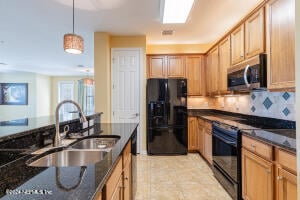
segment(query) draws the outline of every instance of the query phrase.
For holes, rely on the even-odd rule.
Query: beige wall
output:
[[[296,40],[295,44],[296,56],[295,55],[296,61],[296,91],[298,91],[299,88],[300,90],[300,11],[300,1],[298,0],[296,0],[296,13],[295,11],[296,17]],[[297,135],[296,133],[297,145],[297,153],[298,179],[298,199],[300,200],[300,175],[299,177],[300,171],[300,155],[299,157],[300,149],[300,129],[298,128],[296,129]],[[299,98],[300,100],[300,94],[299,92],[296,92],[296,121],[297,123],[300,122],[300,103]],[[299,128],[299,123],[298,126]]]
[[[83,79],[81,78],[86,78],[86,76],[55,76],[51,77],[51,113],[49,114],[54,115],[56,107],[59,102],[58,101],[58,85],[60,81],[70,81],[74,82],[74,100],[77,101],[78,101],[78,80]]]
[[[172,45],[147,45],[147,49],[146,53],[149,54],[168,54],[185,53],[206,53],[206,51],[213,45],[211,44],[174,44]]]
[[[146,36],[111,36],[107,33],[96,32],[94,35],[94,61],[95,93],[95,106],[97,112],[104,112],[102,120],[104,122],[111,122],[111,65],[110,61],[111,57],[110,53],[112,48],[141,48],[143,51],[143,57],[141,73],[143,74],[142,78],[143,82],[141,86],[143,88],[143,92],[142,97],[143,99],[141,103],[143,110],[140,111],[141,117],[142,126],[140,127],[141,133],[143,139],[142,150],[146,150],[146,114],[145,116],[146,103],[145,98],[146,100],[146,55],[145,57],[146,49]]]
[[[28,105],[0,105],[0,121],[17,119],[24,118],[28,118],[32,117],[49,115],[50,111],[51,101],[50,95],[51,87],[50,77],[34,73],[24,72],[8,72],[4,73],[0,73],[0,82],[5,83],[28,83]]]

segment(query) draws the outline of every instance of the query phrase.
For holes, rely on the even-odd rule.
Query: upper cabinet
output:
[[[295,0],[271,0],[266,4],[267,37],[268,70],[268,89],[274,90],[283,89],[293,89],[295,86],[295,20]]]
[[[212,79],[211,82],[211,93],[214,94],[219,94],[219,61],[219,54],[218,47],[217,47],[211,50],[211,66],[210,73],[211,71],[210,78]]]
[[[183,56],[148,56],[148,68],[147,70],[148,74],[148,78],[184,78],[185,76],[185,61]]]
[[[232,63],[233,65],[238,63],[244,60],[244,24],[243,24],[240,26],[231,33],[231,57]]]
[[[185,68],[184,57],[182,56],[167,56],[167,76],[172,78],[173,77],[185,77]]]
[[[165,62],[166,56],[149,56],[147,62],[148,62],[148,66],[147,70],[148,74],[148,78],[164,78],[166,73],[165,71],[166,65],[166,60]]]
[[[265,52],[265,42],[264,37],[265,39],[264,13],[264,9],[262,8],[246,19],[244,23],[242,24],[231,33],[231,56],[232,66],[244,60],[252,57],[261,53]]]
[[[227,69],[230,68],[231,64],[230,55],[230,37],[225,38],[221,43],[220,41],[219,48],[219,89],[221,93],[223,93],[227,92]]]
[[[249,18],[245,21],[245,57],[246,59],[252,57],[261,53],[265,52],[265,44],[264,40],[265,36],[264,23],[264,9],[262,8],[257,12],[255,13]]]
[[[188,95],[193,96],[200,96],[205,95],[205,75],[204,60],[204,56],[200,55],[197,55],[193,56],[186,56],[186,76],[188,83]]]

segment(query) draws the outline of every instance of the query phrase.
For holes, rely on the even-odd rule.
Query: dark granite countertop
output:
[[[0,124],[0,142],[11,139],[30,134],[34,131],[38,131],[38,130],[54,128],[55,126],[55,116],[43,116],[41,117],[27,118],[15,120],[5,121],[1,121]],[[66,117],[60,117],[60,124],[66,124],[79,120],[78,115],[79,114],[70,114]],[[85,113],[86,117],[90,117],[96,115],[101,114],[103,113]]]
[[[253,138],[288,151],[292,153],[296,153],[296,137],[295,122],[288,121],[269,118],[250,116],[240,114],[221,111],[221,112],[214,110],[189,110],[188,115],[202,118],[211,122],[215,121],[226,124],[236,127],[241,130],[242,134],[244,134]],[[255,125],[255,120],[260,122],[256,123],[268,128],[259,128],[259,126],[248,125],[246,124],[250,122]],[[275,127],[277,128],[270,128]]]
[[[28,159],[33,157],[33,155],[28,155],[20,158],[15,161],[1,167],[0,170],[1,174],[0,185],[0,199],[18,200],[20,199],[25,200],[34,199],[38,200],[40,199],[55,200],[60,199],[85,200],[92,199],[96,191],[102,189],[125,146],[136,129],[139,124],[106,124],[101,124],[101,131],[92,133],[92,135],[118,135],[121,137],[112,150],[107,154],[103,160],[97,163],[89,165],[86,168],[82,167],[30,167],[25,164]],[[40,190],[48,194],[5,194],[9,190],[19,191],[26,190]],[[82,173],[82,178],[80,183],[80,173]],[[78,187],[72,188],[79,183]]]

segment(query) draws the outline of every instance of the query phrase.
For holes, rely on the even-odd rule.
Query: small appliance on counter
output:
[[[187,79],[148,79],[147,82],[147,130],[147,151],[149,155],[166,155],[187,154]]]

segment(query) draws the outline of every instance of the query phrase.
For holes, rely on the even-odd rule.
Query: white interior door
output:
[[[113,123],[140,123],[140,67],[141,63],[140,58],[140,50],[136,49],[112,49],[112,119]],[[138,130],[138,134],[137,142],[140,140],[139,128]],[[139,141],[138,143],[138,153],[140,148]]]

